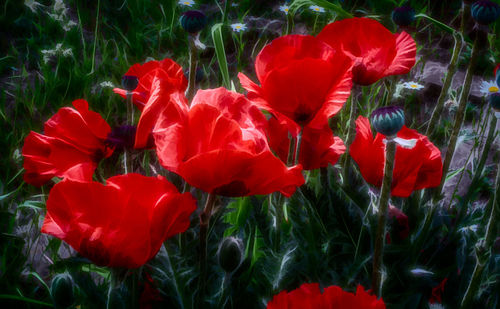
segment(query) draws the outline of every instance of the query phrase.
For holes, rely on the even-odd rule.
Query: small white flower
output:
[[[237,7],[240,5],[237,3],[233,3],[235,2],[231,3],[231,6],[233,7]]]
[[[402,86],[407,89],[418,90],[419,90],[425,87],[424,86],[415,82],[404,82]]]
[[[316,5],[312,5],[308,7],[310,8],[308,9],[310,9],[315,12],[318,13],[324,13],[325,11],[326,10],[322,7]]]
[[[435,303],[433,304],[429,303],[429,309],[445,309],[441,304]]]
[[[70,30],[74,27],[78,25],[76,22],[69,20],[66,24],[62,26],[64,31],[68,32]]]
[[[247,28],[246,24],[240,23],[233,23],[235,24],[231,24],[231,27],[233,31],[238,32],[245,31]]]
[[[113,83],[110,81],[104,81],[102,82],[98,85],[102,88],[113,88],[115,87]]]
[[[41,7],[45,6],[36,1],[32,0],[25,0],[24,3],[24,5],[30,9],[33,13],[37,13],[36,12],[39,7]]]
[[[48,63],[52,58],[56,56],[70,57],[74,56],[71,48],[64,48],[62,47],[62,43],[57,43],[54,49],[44,50],[40,50],[43,55],[43,57],[44,63]]]
[[[179,0],[178,3],[179,4],[185,6],[192,7],[195,3],[195,1],[191,0]]]
[[[492,81],[483,81],[480,87],[480,92],[484,95],[482,96],[487,96],[487,95],[500,92],[500,90],[496,82]]]
[[[286,14],[288,14],[289,10],[289,6],[287,5],[281,5],[279,9]]]

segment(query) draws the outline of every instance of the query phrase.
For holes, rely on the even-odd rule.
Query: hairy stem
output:
[[[353,141],[355,133],[355,119],[356,115],[357,103],[353,95],[351,93],[350,100],[350,104],[349,125],[347,135],[345,142],[346,151],[344,155],[343,170],[342,175],[345,184],[349,175],[349,171],[351,160],[349,152],[349,148]]]
[[[189,74],[188,87],[186,92],[186,96],[189,103],[193,99],[195,92],[196,75],[197,65],[197,47],[196,47],[194,42],[195,38],[191,35],[190,35],[188,40],[189,42]]]

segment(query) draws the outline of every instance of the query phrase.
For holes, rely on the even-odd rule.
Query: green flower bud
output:
[[[471,7],[471,15],[475,21],[479,24],[484,25],[488,25],[494,22],[500,15],[500,6],[492,1],[485,0],[481,0],[475,2]]]
[[[122,86],[125,90],[130,92],[136,89],[138,85],[138,79],[136,76],[128,75],[124,75],[122,79]]]
[[[379,108],[372,112],[371,119],[371,123],[373,127],[377,132],[387,136],[394,136],[400,131],[404,124],[405,120],[403,109],[397,106],[388,106]]]
[[[197,33],[203,29],[206,26],[207,22],[207,18],[203,12],[196,10],[190,10],[192,11],[187,11],[182,14],[180,18],[180,22],[183,29],[189,33],[193,34]]]
[[[238,238],[232,237],[227,237],[222,240],[220,244],[218,249],[217,256],[219,264],[227,273],[231,273],[235,271],[239,267],[243,260],[244,256],[244,246],[242,240]]]
[[[74,283],[72,277],[67,273],[61,273],[63,274],[58,274],[53,278],[50,290],[50,294],[52,298],[55,308],[68,308],[74,304],[75,300],[74,287]]]

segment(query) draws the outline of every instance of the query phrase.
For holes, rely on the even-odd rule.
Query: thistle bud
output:
[[[180,18],[180,23],[184,30],[191,34],[194,34],[199,32],[200,31],[205,27],[207,23],[207,19],[206,15],[202,12],[198,10],[190,10],[192,11],[187,11],[182,14]]]
[[[219,246],[217,254],[218,262],[222,269],[228,273],[232,273],[239,267],[243,260],[244,254],[244,248],[242,240],[238,238],[232,237],[227,237],[222,240]]]
[[[408,5],[403,5],[405,6],[395,8],[392,13],[391,17],[395,24],[399,26],[404,27],[409,26],[415,19],[415,11],[413,8]]]
[[[125,90],[130,92],[136,89],[138,85],[138,79],[136,76],[128,75],[124,75],[122,79],[122,86]]]
[[[54,304],[54,308],[68,308],[74,304],[75,300],[74,289],[74,285],[72,277],[67,273],[61,273],[63,274],[58,274],[53,278],[50,290],[50,294]]]
[[[500,15],[500,6],[492,1],[486,0],[482,0],[474,2],[471,7],[471,15],[475,21],[479,24],[484,25],[488,25],[494,22]]]
[[[387,136],[395,136],[400,130],[404,124],[405,120],[403,109],[397,106],[388,106],[379,108],[372,112],[371,119],[371,123],[373,127],[377,132]]]

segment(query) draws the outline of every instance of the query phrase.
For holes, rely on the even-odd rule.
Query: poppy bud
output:
[[[243,260],[244,252],[244,248],[242,240],[238,238],[232,237],[225,237],[221,242],[217,254],[218,261],[220,266],[228,273],[235,271],[240,265]]]
[[[198,10],[190,10],[192,11],[187,11],[182,14],[180,18],[180,22],[183,29],[189,33],[194,34],[200,31],[205,27],[207,23],[207,19],[206,15],[202,12]]]
[[[67,273],[61,273],[63,274],[58,274],[53,278],[51,286],[50,292],[55,308],[67,308],[71,306],[75,301],[74,289],[74,285],[72,277]]]
[[[489,95],[488,99],[491,106],[496,112],[500,112],[500,93],[496,92],[498,93],[493,93]]]
[[[122,86],[125,90],[130,92],[136,89],[138,85],[138,79],[136,76],[128,75],[124,75],[122,79]]]
[[[471,7],[471,14],[474,20],[479,24],[484,25],[488,25],[494,22],[500,15],[500,6],[492,1],[486,0],[482,0],[474,2]]]
[[[395,8],[392,13],[392,19],[396,25],[406,27],[404,26],[409,26],[415,19],[415,10],[411,7],[408,5],[403,5],[405,6]]]
[[[388,106],[379,108],[372,112],[371,117],[371,123],[373,127],[377,132],[387,136],[394,136],[400,131],[404,124],[405,120],[403,109],[397,106]]]

